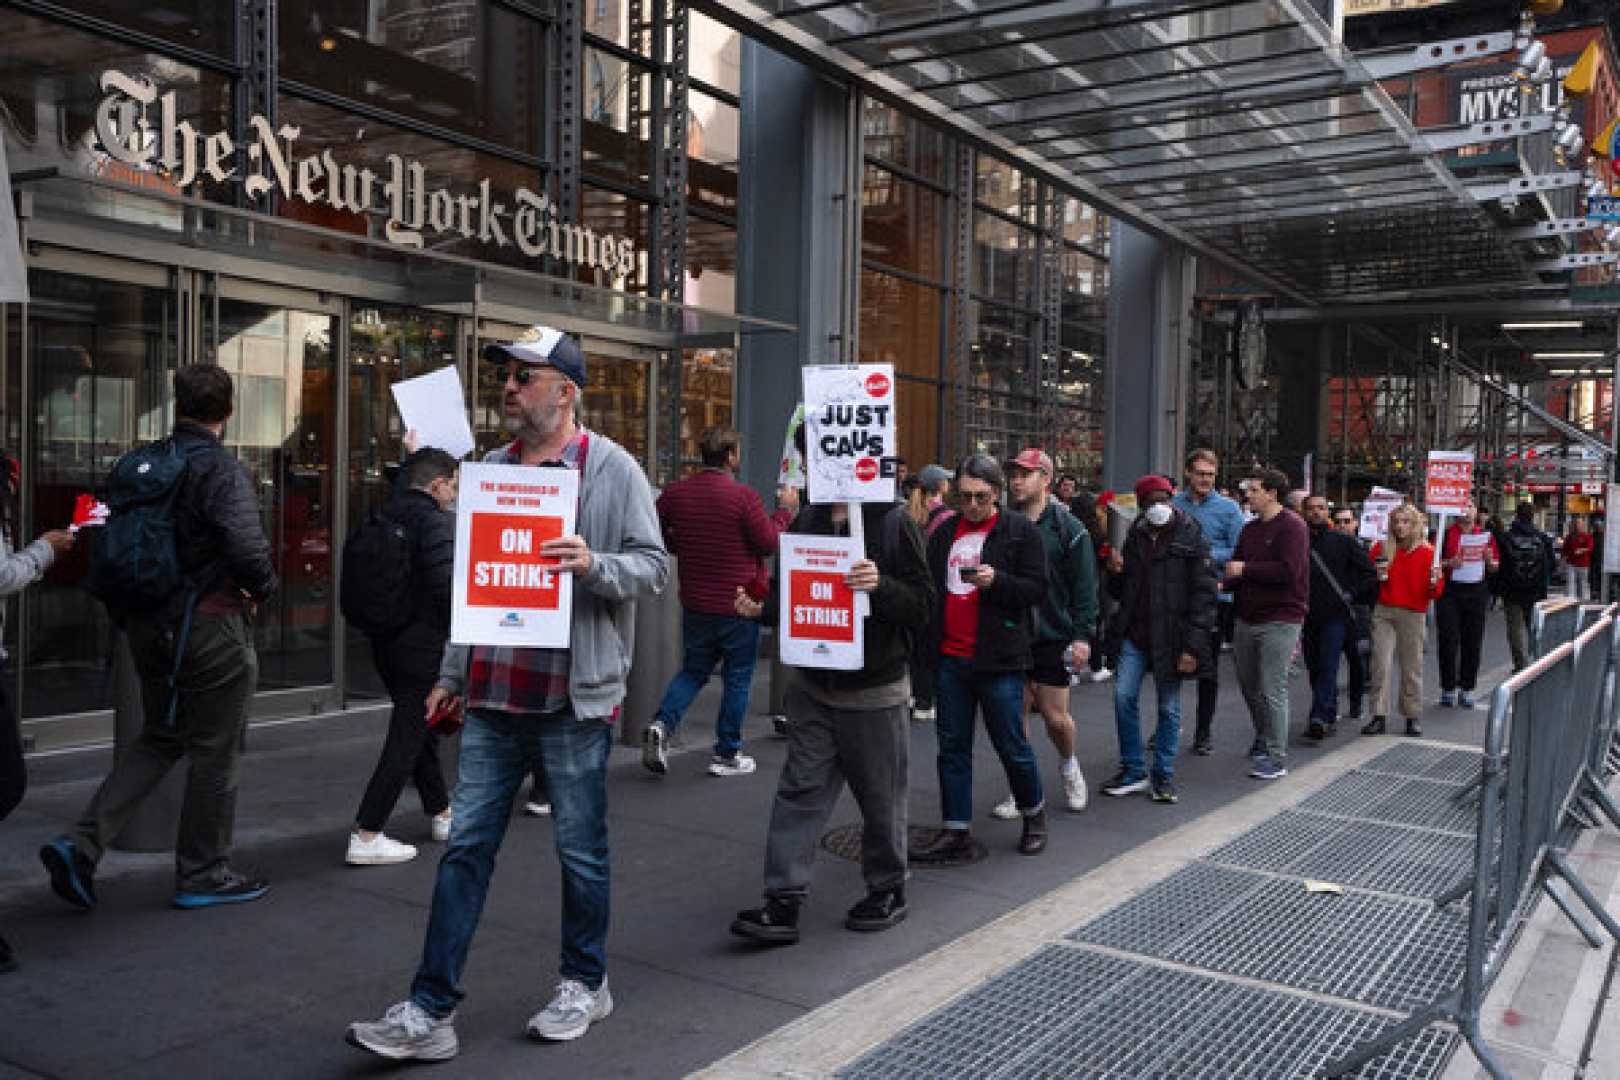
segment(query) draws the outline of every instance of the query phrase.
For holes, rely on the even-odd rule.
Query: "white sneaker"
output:
[[[1113,671],[1107,667],[1103,667],[1092,673],[1091,678],[1091,682],[1096,683],[1106,682],[1113,677]]]
[[[346,864],[358,866],[388,865],[408,862],[416,857],[418,851],[414,846],[398,842],[379,832],[369,841],[363,840],[357,832],[352,831],[345,859]]]
[[[434,842],[447,842],[450,836],[453,820],[451,812],[447,810],[442,814],[434,816],[431,820],[431,835]]]
[[[592,1024],[609,1016],[613,1008],[612,999],[605,979],[599,990],[592,992],[580,982],[571,979],[560,982],[552,1000],[529,1020],[525,1031],[532,1038],[554,1041],[569,1041],[583,1036]]]
[[[1022,816],[1014,795],[1009,794],[1006,798],[996,805],[990,812],[992,817],[1002,820],[1015,820]]]
[[[530,816],[550,816],[552,813],[552,805],[548,802],[540,802],[531,800],[525,802],[523,808],[523,814]]]
[[[739,752],[731,758],[713,757],[707,768],[708,775],[719,777],[743,776],[751,774],[756,771],[756,763],[754,759]]]
[[[458,1053],[458,1041],[453,1025],[454,1014],[441,1019],[433,1017],[410,1000],[390,1007],[380,1020],[350,1024],[346,1038],[350,1044],[391,1060],[447,1061]]]
[[[1086,782],[1082,771],[1078,767],[1070,771],[1064,772],[1062,778],[1065,791],[1067,806],[1071,812],[1081,812],[1088,806],[1088,792]]]
[[[937,711],[935,707],[924,708],[926,709],[913,708],[911,715],[912,722],[932,722],[936,720],[937,715]]]

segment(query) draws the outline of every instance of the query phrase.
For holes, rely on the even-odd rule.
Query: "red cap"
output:
[[[1053,463],[1050,457],[1038,448],[1031,447],[1023,450],[1009,462],[1009,465],[1031,471],[1043,472],[1050,477],[1054,471]]]
[[[1161,475],[1151,474],[1142,477],[1135,483],[1135,493],[1138,503],[1144,502],[1148,494],[1157,491],[1173,494],[1173,486],[1167,478]]]

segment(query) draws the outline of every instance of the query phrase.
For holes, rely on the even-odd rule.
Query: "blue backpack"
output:
[[[109,512],[105,525],[91,530],[89,590],[116,615],[161,609],[188,584],[180,564],[176,542],[175,503],[188,468],[188,455],[169,438],[145,445],[122,456],[114,465],[105,484],[105,499]]]

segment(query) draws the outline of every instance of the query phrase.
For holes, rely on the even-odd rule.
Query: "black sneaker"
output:
[[[1178,792],[1172,780],[1168,778],[1161,778],[1156,776],[1151,779],[1150,784],[1151,799],[1156,802],[1170,804],[1178,802]]]
[[[1041,854],[1047,846],[1047,818],[1043,808],[1032,815],[1024,815],[1022,833],[1016,849],[1020,854],[1031,856]]]
[[[896,888],[871,892],[848,911],[844,925],[850,930],[872,932],[886,930],[903,921],[907,913],[907,908],[903,888]]]
[[[796,944],[800,938],[797,924],[800,905],[798,901],[768,896],[763,907],[738,912],[730,927],[730,931],[734,934],[767,944],[780,945]]]
[[[1369,722],[1362,727],[1361,734],[1365,736],[1372,736],[1385,734],[1387,729],[1387,719],[1383,716],[1374,716]]]
[[[1129,795],[1146,790],[1150,787],[1149,779],[1145,776],[1133,776],[1122,768],[1106,783],[1100,789],[1105,795],[1118,797]]]
[[[1319,742],[1326,737],[1327,731],[1326,726],[1319,719],[1312,718],[1309,722],[1304,736],[1309,740]]]
[[[1192,747],[1192,753],[1197,756],[1211,756],[1213,753],[1213,746],[1212,739],[1207,736],[1196,737]]]
[[[97,902],[94,887],[94,866],[67,837],[58,837],[42,847],[39,853],[42,862],[51,875],[51,886],[56,895],[72,905],[88,910],[93,909]]]
[[[975,861],[977,852],[969,829],[942,829],[936,841],[925,848],[910,852],[910,861],[921,864],[936,863],[963,863]]]
[[[228,869],[217,882],[208,886],[177,890],[171,900],[172,906],[183,909],[195,909],[223,905],[251,902],[262,898],[269,891],[269,884],[266,880],[247,878]]]
[[[1423,733],[1419,722],[1415,719],[1407,719],[1405,733],[1407,737],[1421,737]]]

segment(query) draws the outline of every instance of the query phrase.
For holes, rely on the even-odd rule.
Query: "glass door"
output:
[[[342,303],[311,294],[279,290],[221,279],[215,294],[202,297],[205,326],[199,359],[213,359],[231,373],[236,386],[236,408],[223,439],[252,475],[281,583],[277,596],[259,612],[256,628],[261,692],[332,687],[335,607],[333,575],[338,539],[334,534],[336,382],[334,362]]]

